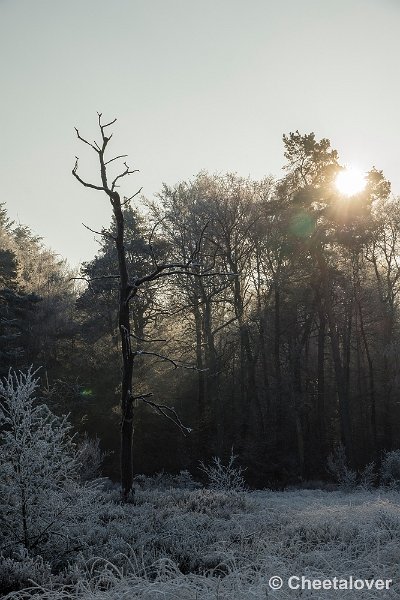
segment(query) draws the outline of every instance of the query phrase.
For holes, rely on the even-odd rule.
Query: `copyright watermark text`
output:
[[[312,578],[304,576],[292,575],[285,582],[280,576],[274,576],[269,579],[268,586],[273,590],[279,590],[285,585],[292,590],[381,590],[385,590],[390,589],[393,579],[362,579],[351,576],[347,578],[334,577],[332,578]]]

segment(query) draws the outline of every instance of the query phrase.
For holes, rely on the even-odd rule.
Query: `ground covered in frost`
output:
[[[38,599],[67,600],[251,600],[269,598],[359,598],[364,600],[400,598],[400,493],[392,490],[358,491],[353,492],[316,490],[235,492],[216,491],[202,488],[158,487],[143,479],[138,487],[133,504],[119,504],[117,492],[112,490],[105,491],[101,513],[88,530],[82,522],[82,545],[72,548],[69,556],[63,558],[58,567],[54,558],[24,555],[2,562],[3,576],[25,582],[24,590],[9,592],[7,600]],[[394,583],[389,590],[315,590],[297,591],[288,589],[286,582],[293,575],[322,579],[329,578],[392,579]],[[273,576],[280,576],[284,582],[282,589],[273,592],[267,582]]]

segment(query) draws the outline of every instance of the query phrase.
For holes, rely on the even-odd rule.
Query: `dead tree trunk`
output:
[[[121,408],[121,451],[120,456],[121,484],[125,501],[132,487],[133,481],[133,414],[132,385],[134,356],[131,346],[131,336],[129,304],[131,289],[129,284],[124,243],[124,221],[119,194],[115,193],[111,201],[117,226],[117,233],[115,241],[117,252],[120,278],[119,291],[119,299],[118,322],[122,346],[122,383],[120,404]]]
[[[98,113],[98,121],[101,137],[100,144],[95,141],[92,143],[82,137],[76,128],[76,132],[79,140],[90,147],[98,156],[100,169],[101,185],[89,183],[82,179],[78,173],[78,157],[72,171],[73,175],[83,186],[103,192],[107,195],[112,206],[116,224],[116,236],[104,229],[96,233],[114,241],[118,259],[118,274],[110,276],[119,280],[119,300],[118,319],[122,348],[122,372],[120,405],[121,415],[121,453],[120,457],[122,497],[126,501],[132,489],[133,479],[133,430],[134,404],[135,400],[143,400],[160,414],[172,421],[185,433],[191,430],[183,426],[176,412],[172,408],[147,400],[151,393],[134,396],[132,392],[135,355],[150,355],[178,366],[176,361],[156,353],[140,350],[132,351],[131,340],[130,301],[134,299],[140,287],[164,277],[181,274],[196,277],[211,276],[215,275],[211,268],[201,268],[198,261],[204,230],[194,249],[187,260],[158,263],[152,250],[151,242],[149,242],[149,249],[154,265],[153,270],[141,277],[134,275],[129,276],[124,241],[125,230],[123,207],[140,193],[141,189],[128,198],[121,199],[120,195],[116,190],[121,179],[136,172],[124,162],[124,170],[109,181],[107,166],[112,162],[127,156],[121,155],[105,160],[105,152],[112,135],[106,135],[106,129],[115,123],[117,119],[102,125],[101,113]]]

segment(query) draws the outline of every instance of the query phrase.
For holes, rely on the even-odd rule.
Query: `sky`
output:
[[[115,154],[129,154],[129,166],[140,170],[120,192],[129,196],[142,186],[145,198],[153,199],[165,182],[170,185],[193,178],[199,171],[232,172],[258,179],[268,175],[281,176],[284,162],[282,135],[298,129],[301,133],[315,132],[317,138],[327,137],[338,151],[341,163],[369,170],[374,164],[392,183],[393,194],[400,194],[399,144],[400,68],[400,0],[96,0],[0,0],[0,146],[1,202],[5,202],[10,217],[30,227],[44,242],[73,266],[92,258],[99,248],[94,235],[82,226],[82,222],[96,231],[110,222],[112,208],[103,193],[83,188],[70,174],[77,154],[80,158],[80,175],[95,183],[99,178],[93,151],[77,142],[74,125],[92,141],[97,135],[97,110],[108,120],[118,117],[110,147]]]

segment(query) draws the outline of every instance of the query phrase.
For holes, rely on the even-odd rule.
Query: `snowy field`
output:
[[[71,548],[70,564],[55,575],[50,575],[48,567],[40,558],[28,558],[19,562],[19,579],[34,579],[37,585],[23,591],[8,593],[7,600],[38,599],[137,600],[251,600],[269,598],[359,598],[364,600],[400,598],[400,494],[395,491],[356,491],[352,492],[309,490],[279,492],[267,491],[243,492],[226,492],[197,488],[167,487],[154,480],[142,478],[137,489],[134,504],[120,505],[116,490],[107,491],[100,512],[88,530],[83,522],[81,532],[81,548]],[[290,589],[287,582],[291,576],[292,585],[298,585],[303,575],[309,580],[337,579],[338,589]],[[350,576],[354,580],[393,580],[388,589],[344,589],[350,585]],[[280,577],[283,581],[283,588],[273,591],[268,584],[271,577]],[[17,563],[9,561],[10,574],[17,571]]]

